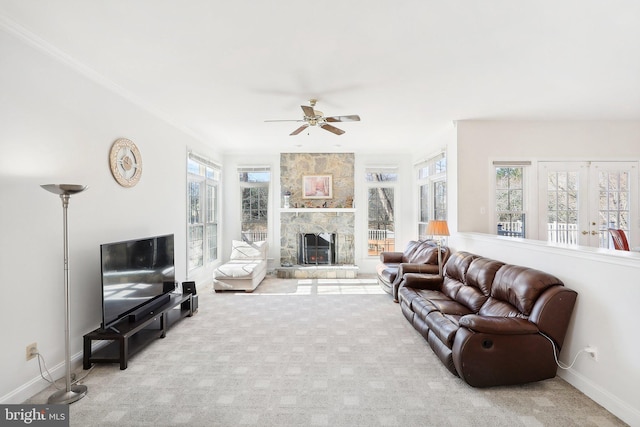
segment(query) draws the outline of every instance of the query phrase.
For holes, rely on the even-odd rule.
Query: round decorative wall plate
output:
[[[110,149],[109,160],[110,168],[114,178],[122,187],[132,187],[137,184],[140,179],[142,172],[142,160],[140,152],[135,144],[131,140],[124,138],[120,138],[115,141]]]

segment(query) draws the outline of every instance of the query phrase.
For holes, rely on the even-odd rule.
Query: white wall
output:
[[[505,262],[539,269],[557,276],[568,287],[577,291],[578,296],[572,319],[560,357],[561,361],[567,366],[579,351],[588,345],[596,347],[598,360],[594,361],[584,354],[580,355],[571,370],[558,369],[558,375],[630,425],[640,425],[640,395],[637,391],[637,385],[640,378],[640,365],[638,358],[640,343],[635,322],[640,294],[638,279],[640,275],[640,253],[612,251],[602,249],[557,247],[540,241],[517,239],[474,233],[461,233],[451,237],[451,245],[456,250],[464,250]]]
[[[493,181],[492,162],[498,160],[530,160],[534,162],[545,160],[603,160],[632,160],[636,161],[640,159],[640,121],[590,121],[586,122],[546,121],[517,121],[513,122],[487,121],[458,121],[457,125],[458,177],[458,230],[493,233],[493,219],[491,215]],[[529,218],[537,217],[535,206],[530,206]],[[527,221],[532,225],[538,221]]]
[[[25,346],[36,342],[55,378],[64,375],[64,329],[62,204],[59,197],[40,189],[40,183],[76,183],[89,185],[88,190],[71,198],[68,212],[69,224],[71,303],[71,352],[76,363],[81,357],[83,335],[99,326],[101,319],[101,293],[99,247],[100,243],[167,233],[175,233],[177,280],[182,281],[186,278],[185,216],[186,184],[186,154],[188,146],[206,151],[202,144],[70,68],[51,56],[0,30],[0,115],[2,122],[0,129],[0,228],[0,281],[5,297],[0,315],[2,351],[0,355],[0,403],[19,403],[47,386],[39,375],[37,360],[25,361]],[[143,161],[143,173],[138,185],[130,190],[119,186],[112,177],[107,163],[110,145],[119,137],[129,138],[139,146]]]

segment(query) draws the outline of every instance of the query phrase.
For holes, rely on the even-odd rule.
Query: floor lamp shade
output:
[[[434,236],[448,236],[450,235],[447,222],[446,220],[432,220],[428,222],[426,234]]]
[[[73,403],[86,395],[87,391],[87,387],[83,385],[71,385],[70,358],[70,333],[69,329],[70,319],[69,292],[68,231],[67,211],[71,195],[84,191],[87,187],[82,185],[68,184],[49,184],[40,186],[44,189],[52,193],[59,195],[62,201],[63,211],[63,244],[64,260],[63,264],[64,276],[65,323],[65,389],[58,390],[49,397],[48,403],[55,404]]]
[[[428,222],[427,227],[426,234],[433,236],[448,236],[450,235],[447,222],[446,220],[432,220]],[[438,249],[438,258],[439,274],[441,277],[443,273],[442,268],[442,256],[441,251],[442,239],[437,239]]]

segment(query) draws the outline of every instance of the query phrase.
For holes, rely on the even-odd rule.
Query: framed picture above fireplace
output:
[[[304,175],[302,184],[303,192],[303,199],[333,199],[332,184],[332,175]]]

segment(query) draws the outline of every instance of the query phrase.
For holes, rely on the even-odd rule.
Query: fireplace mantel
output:
[[[357,212],[355,208],[281,208],[280,211],[284,213],[316,213],[314,212],[321,213],[347,213],[351,212],[353,213]]]

